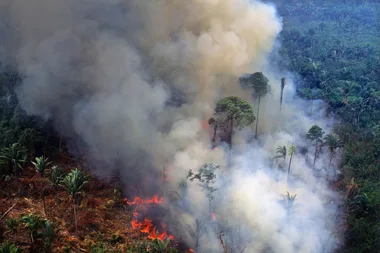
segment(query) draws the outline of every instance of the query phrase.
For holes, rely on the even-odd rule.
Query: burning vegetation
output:
[[[161,205],[165,203],[163,197],[159,197],[156,195],[151,198],[147,199],[143,199],[139,197],[135,197],[131,202],[127,199],[123,199],[125,203],[132,206],[133,210],[133,217],[131,223],[133,229],[138,230],[143,233],[147,235],[149,239],[154,240],[154,239],[163,240],[169,239],[173,240],[174,236],[169,234],[166,230],[167,225],[160,222],[160,228],[154,225],[151,219],[144,217],[144,214],[148,213],[152,206],[153,205]]]

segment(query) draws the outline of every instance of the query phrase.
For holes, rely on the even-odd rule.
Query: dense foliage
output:
[[[373,0],[361,1],[349,0],[331,1],[319,0],[303,1],[273,0],[278,7],[279,15],[283,17],[284,28],[280,38],[281,42],[281,67],[295,74],[298,94],[303,97],[310,100],[321,99],[327,102],[329,106],[328,111],[341,119],[341,124],[335,127],[343,143],[338,143],[331,135],[327,140],[331,145],[331,155],[336,147],[344,145],[343,159],[341,167],[344,177],[342,190],[346,190],[346,205],[348,214],[345,246],[342,252],[352,252],[359,253],[380,252],[380,120],[380,45],[379,41],[380,27],[380,2]]]

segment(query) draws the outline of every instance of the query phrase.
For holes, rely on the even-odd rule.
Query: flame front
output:
[[[165,200],[161,197],[154,195],[153,197],[149,199],[145,199],[138,197],[134,197],[133,201],[129,201],[128,199],[124,199],[124,202],[128,204],[129,205],[137,205],[136,209],[133,212],[133,218],[131,222],[132,228],[141,232],[148,235],[148,238],[152,240],[156,239],[161,240],[170,239],[174,239],[174,236],[173,236],[169,234],[165,231],[166,225],[162,223],[162,227],[164,231],[160,233],[158,232],[156,227],[150,219],[146,218],[145,217],[143,221],[139,221],[138,218],[140,215],[138,211],[140,206],[148,204],[163,204]]]
[[[162,204],[163,202],[163,197],[159,197],[156,195],[155,194],[152,198],[148,199],[143,199],[139,197],[135,196],[133,201],[129,201],[127,198],[123,200],[129,205],[134,205],[151,204]]]

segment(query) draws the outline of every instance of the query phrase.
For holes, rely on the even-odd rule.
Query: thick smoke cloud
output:
[[[272,51],[277,36],[282,28],[274,7],[257,1],[239,0],[31,0],[0,0],[0,9],[3,19],[0,26],[4,32],[0,41],[0,59],[17,67],[24,79],[17,92],[21,105],[28,114],[53,120],[58,130],[68,137],[80,140],[86,153],[103,177],[118,169],[126,185],[141,185],[141,180],[149,175],[154,183],[157,174],[170,164],[168,192],[177,191],[177,183],[185,177],[189,169],[198,169],[205,161],[221,164],[223,174],[219,175],[219,189],[213,202],[220,222],[233,228],[232,233],[247,247],[245,252],[303,252],[308,253],[331,252],[337,240],[328,240],[333,232],[336,206],[325,205],[336,196],[328,190],[323,154],[319,160],[320,175],[315,176],[310,167],[312,152],[307,156],[294,158],[290,180],[287,184],[286,173],[274,171],[271,161],[278,145],[309,145],[302,137],[313,124],[317,123],[327,131],[332,126],[321,114],[308,117],[302,109],[306,102],[295,99],[292,83],[287,84],[283,109],[279,114],[277,103],[280,90],[280,78],[266,62],[267,55]],[[222,146],[217,150],[210,150],[208,133],[202,127],[202,122],[210,117],[217,100],[228,95],[237,95],[251,102],[250,92],[242,91],[237,82],[239,75],[262,70],[270,79],[272,94],[262,101],[260,112],[259,140],[247,143],[247,139],[251,139],[251,129],[247,129],[234,136],[235,147],[232,153],[232,166],[228,169],[225,162],[229,156]],[[208,205],[203,192],[194,184],[189,184],[187,198],[189,212],[177,218],[181,225],[177,230],[191,246],[195,241],[184,228],[188,225],[194,228],[195,219],[207,210]],[[279,201],[286,190],[297,195],[297,219],[288,220],[283,206]],[[220,249],[221,245],[215,235],[203,236],[202,250]],[[230,246],[239,243],[227,237],[226,241]],[[228,183],[221,180],[228,174]],[[156,190],[153,184],[148,190]]]
[[[63,1],[58,0],[11,1],[2,0],[3,9],[10,14],[8,39],[13,46],[12,57],[25,79],[17,93],[24,109],[31,114],[53,119],[68,135],[77,134],[82,138],[93,157],[101,161],[111,161],[116,157],[134,164],[146,162],[146,166],[164,166],[177,150],[186,146],[197,130],[193,128],[191,133],[181,134],[175,126],[186,125],[196,119],[203,119],[211,114],[215,101],[223,94],[239,93],[235,77],[248,70],[250,63],[260,61],[271,49],[275,37],[281,29],[273,8],[255,1],[251,6],[247,1],[134,1]],[[170,109],[166,107],[168,101],[178,105]]]

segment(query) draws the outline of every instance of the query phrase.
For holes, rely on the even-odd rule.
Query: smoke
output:
[[[222,171],[218,176],[218,187],[213,204],[220,223],[231,229],[225,240],[228,245],[247,245],[246,252],[331,252],[337,240],[329,240],[334,230],[336,209],[325,203],[336,197],[327,187],[324,157],[322,153],[317,165],[320,170],[318,175],[311,170],[312,149],[303,156],[298,154],[294,157],[289,184],[285,172],[273,167],[273,159],[278,145],[310,146],[302,137],[314,123],[329,131],[332,123],[321,115],[322,108],[314,108],[315,116],[309,117],[304,111],[307,102],[295,99],[291,76],[287,76],[288,83],[285,89],[283,111],[279,113],[280,77],[266,60],[273,47],[282,25],[274,7],[258,1],[238,0],[145,0],[29,0],[0,0],[0,13],[4,17],[1,23],[0,60],[16,65],[24,80],[16,91],[22,108],[29,114],[53,120],[57,129],[68,138],[79,140],[98,174],[103,178],[117,170],[128,187],[127,194],[135,194],[133,185],[150,195],[160,184],[155,177],[171,164],[167,192],[178,191],[178,182],[186,177],[188,169],[195,170],[208,161],[221,164]],[[262,70],[268,77],[272,86],[272,94],[263,99],[260,110],[259,139],[251,142],[252,129],[247,128],[234,136],[235,147],[232,151],[232,166],[227,167],[228,151],[221,143],[219,150],[210,150],[209,134],[202,126],[202,122],[210,117],[217,100],[228,95],[237,95],[251,102],[250,93],[241,89],[237,78],[243,74]],[[170,218],[181,222],[178,231],[189,245],[194,245],[194,240],[185,228],[188,224],[194,229],[195,220],[207,210],[208,205],[203,193],[195,183],[189,183],[186,195],[182,194],[187,203],[188,211],[178,218]],[[280,196],[287,191],[296,195],[298,206],[295,219],[289,219]],[[215,233],[216,227],[211,225],[203,228],[214,232],[201,237],[203,252],[221,247]],[[154,185],[141,186],[141,182],[147,175]],[[175,200],[170,208],[175,212],[179,203]]]

